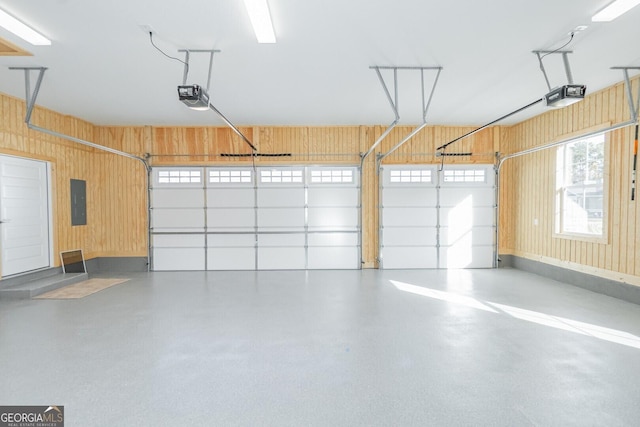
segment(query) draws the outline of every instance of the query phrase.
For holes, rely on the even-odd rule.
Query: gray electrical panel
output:
[[[86,181],[83,180],[71,179],[70,183],[71,205],[71,220],[72,226],[81,225],[87,225],[86,202]]]

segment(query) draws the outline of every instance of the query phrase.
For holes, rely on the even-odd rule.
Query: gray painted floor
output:
[[[135,273],[130,281],[80,300],[0,301],[0,405],[65,405],[66,426],[267,426],[451,426],[462,425],[529,426],[640,425],[640,306],[515,270],[497,270],[427,271],[340,271]]]

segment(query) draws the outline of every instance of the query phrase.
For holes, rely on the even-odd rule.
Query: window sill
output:
[[[552,237],[560,239],[580,241],[584,242],[602,244],[609,244],[608,240],[606,236],[597,236],[585,234],[573,233],[553,233]]]

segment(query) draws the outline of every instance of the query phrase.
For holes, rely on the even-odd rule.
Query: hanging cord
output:
[[[552,51],[548,52],[540,57],[540,59],[542,59],[547,56],[549,55],[557,52],[569,45],[573,40],[575,36],[575,31],[572,31],[570,34],[570,39],[564,44],[558,48]]]
[[[573,40],[575,35],[575,31],[570,32],[570,39],[564,44],[558,48],[552,51],[548,52],[541,56],[538,56],[540,68],[543,73],[544,73],[544,67],[542,61],[542,59],[551,54],[553,54],[559,51],[569,45]]]
[[[154,43],[153,38],[153,32],[149,31],[150,42],[152,46],[166,57],[173,60],[177,61],[185,65],[186,69],[186,74],[188,75],[189,68],[189,64],[182,60],[176,57],[171,56],[167,54],[163,51]]]
[[[638,153],[638,140],[639,126],[636,122],[635,128],[634,151],[633,159],[632,176],[631,199],[633,201],[635,200],[636,180],[637,157]]]

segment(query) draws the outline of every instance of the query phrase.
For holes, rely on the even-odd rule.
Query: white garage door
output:
[[[156,270],[205,270],[205,209],[204,172],[203,168],[187,169],[175,169],[153,169],[153,176],[154,184],[151,195],[152,211],[151,219],[153,250],[153,263]]]
[[[254,188],[254,171],[250,168],[225,168],[223,169],[208,169],[206,198],[207,204],[206,214],[208,235],[206,235],[207,247],[207,262],[206,269],[213,270],[256,270],[256,230],[257,212],[255,208],[257,194]]]
[[[349,269],[359,269],[359,189],[357,168],[320,166],[316,167],[292,167],[233,168],[229,167],[195,168],[153,168],[152,219],[153,270]]]
[[[493,268],[495,241],[495,175],[492,165],[450,166],[441,171],[431,164],[410,166],[386,166],[381,169],[381,200],[380,258],[382,269],[410,268]]]

